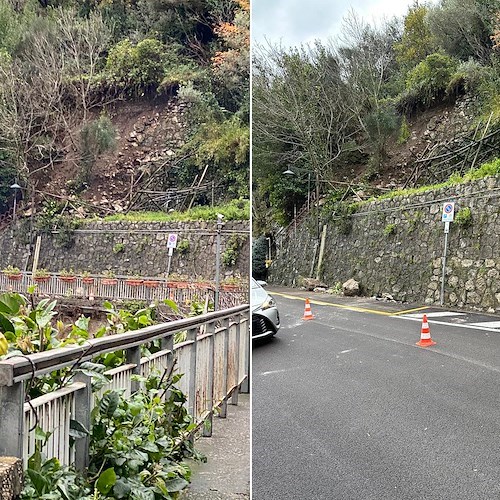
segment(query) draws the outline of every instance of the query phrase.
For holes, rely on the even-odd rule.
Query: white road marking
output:
[[[470,329],[474,329],[499,333],[500,329],[498,329],[482,326],[476,326],[472,324],[464,324],[448,323],[448,322],[432,320],[428,323],[444,325],[452,327],[465,328]],[[408,320],[421,322],[421,318],[414,318],[403,315],[401,316],[391,316],[391,318],[399,318]],[[486,322],[489,323],[494,323],[492,322]]]
[[[269,371],[261,373],[262,376],[265,376],[275,374],[282,373],[286,371],[285,369],[283,369],[279,370]]]
[[[466,314],[464,313],[455,312],[447,311],[442,311],[425,313],[425,311],[422,311],[422,313],[417,313],[401,315],[401,317],[406,317],[417,318],[421,319],[423,316],[423,314],[426,314],[427,318],[447,317],[450,316],[462,316]]]
[[[469,325],[474,326],[495,328],[496,329],[500,328],[500,321],[492,321],[488,322],[470,323],[469,324]]]

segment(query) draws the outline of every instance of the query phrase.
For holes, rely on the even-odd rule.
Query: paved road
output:
[[[500,326],[496,317],[454,314],[438,315],[442,310],[429,308],[431,335],[437,346],[423,349],[414,345],[420,339],[420,310],[404,312],[405,306],[365,302],[354,312],[345,301],[340,307],[312,302],[314,321],[302,321],[304,302],[276,295],[284,326],[273,341],[256,345],[253,352],[253,500],[294,499],[427,499],[498,499],[500,495]]]

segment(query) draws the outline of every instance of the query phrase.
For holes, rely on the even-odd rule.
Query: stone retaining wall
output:
[[[333,286],[352,277],[359,282],[365,295],[380,295],[386,292],[398,300],[439,305],[444,241],[444,224],[441,220],[442,208],[445,201],[455,201],[455,213],[468,207],[471,213],[470,225],[452,222],[450,231],[445,286],[445,305],[494,312],[500,312],[500,178],[491,178],[418,194],[363,204],[351,217],[333,217],[321,222],[327,224],[324,258],[320,271],[320,279]],[[314,216],[297,223],[296,234],[292,224],[279,245],[281,250],[271,266],[269,281],[289,285],[297,285],[300,276],[310,276],[314,258],[314,278],[317,270],[317,241]]]
[[[42,234],[39,267],[54,272],[71,268],[76,271],[89,271],[94,275],[106,270],[112,270],[117,275],[163,276],[166,272],[168,259],[167,239],[169,233],[176,233],[178,248],[174,251],[170,272],[187,275],[191,278],[213,279],[215,274],[216,248],[216,222],[149,223],[129,222],[106,222],[98,221],[87,223],[73,233],[68,246],[61,246],[58,234]],[[221,262],[222,276],[231,276],[235,275],[248,276],[249,270],[249,221],[225,223],[221,236]],[[16,229],[12,230],[8,229],[0,237],[0,270],[9,264],[30,270],[33,253]]]

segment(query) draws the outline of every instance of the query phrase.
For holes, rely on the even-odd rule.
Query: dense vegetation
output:
[[[388,140],[405,142],[409,134],[407,118],[445,101],[452,101],[467,92],[477,99],[476,120],[486,122],[491,115],[491,129],[500,126],[500,69],[499,0],[442,0],[436,5],[414,4],[403,19],[392,19],[379,26],[368,25],[352,14],[346,19],[340,37],[327,43],[318,41],[312,46],[285,48],[278,46],[258,47],[254,58],[253,83],[253,176],[256,181],[254,192],[254,228],[257,233],[268,232],[273,221],[283,224],[293,215],[294,206],[301,206],[307,200],[308,180],[319,189],[329,180],[338,180],[339,173],[352,164],[365,163],[365,180],[376,176],[386,155]],[[296,176],[284,176],[283,171],[292,168]]]
[[[77,421],[72,420],[72,438],[77,439],[89,434],[91,459],[87,475],[77,473],[74,469],[62,466],[56,458],[46,457],[44,445],[49,435],[36,428],[36,452],[29,459],[22,499],[39,499],[68,500],[107,498],[136,499],[150,499],[177,498],[178,494],[188,483],[191,469],[184,463],[184,457],[197,455],[188,436],[196,427],[187,411],[185,395],[175,387],[181,376],[170,371],[163,373],[152,373],[147,379],[139,377],[144,389],[127,397],[120,391],[107,391],[99,398],[92,412],[92,426],[87,430]],[[57,318],[56,302],[46,298],[38,302],[31,292],[27,297],[16,293],[3,293],[0,300],[0,360],[54,349],[74,344],[82,345],[90,337],[89,318],[83,316],[69,325]],[[97,391],[109,382],[105,370],[121,365],[125,360],[124,350],[101,355],[93,360],[47,374],[26,383],[27,397],[33,399],[71,384],[75,373],[82,372],[92,377],[92,391]],[[96,338],[140,329],[156,323],[157,309],[155,304],[134,310],[116,309],[109,303],[105,303],[106,321],[92,336]],[[156,340],[148,346],[141,346],[142,355],[146,356],[160,349]],[[177,305],[168,299],[165,304],[178,314]]]
[[[190,104],[188,141],[182,155],[184,159],[177,171],[178,183],[190,185],[196,172],[210,162],[212,166],[206,180],[211,176],[221,183],[227,198],[248,195],[249,137],[249,0],[38,0],[0,0],[0,186],[0,203],[4,203],[10,185],[16,180],[30,192],[35,189],[37,174],[62,165],[72,165],[73,179],[70,191],[79,194],[91,183],[98,155],[113,148],[116,133],[107,114],[107,106],[117,100],[155,99],[164,96],[176,96]]]

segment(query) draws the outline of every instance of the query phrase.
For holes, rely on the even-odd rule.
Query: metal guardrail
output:
[[[129,394],[140,389],[140,383],[131,380],[133,374],[148,375],[153,369],[168,370],[175,365],[175,371],[184,374],[177,386],[187,395],[187,408],[196,423],[203,426],[204,435],[211,436],[212,420],[215,408],[220,407],[219,416],[225,417],[229,396],[232,404],[237,404],[238,391],[248,392],[250,354],[249,305],[242,305],[233,308],[153,326],[130,332],[89,340],[83,345],[71,346],[25,356],[17,356],[0,361],[0,455],[23,457],[25,464],[35,447],[34,425],[38,425],[46,432],[52,432],[47,444],[47,456],[55,456],[64,464],[73,464],[82,470],[89,464],[88,437],[76,439],[75,447],[71,449],[69,434],[71,419],[77,420],[87,428],[91,425],[90,417],[91,409],[102,393],[91,394],[91,378],[81,373],[76,373],[72,383],[58,390],[25,403],[25,381],[59,369],[76,365],[93,359],[98,355],[125,349],[127,363],[106,373],[111,379],[107,388],[122,389]],[[160,351],[149,357],[141,357],[140,346],[160,338]],[[185,342],[174,345],[174,334],[181,331],[188,331]]]

